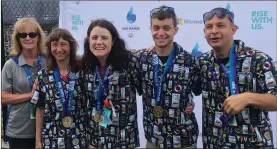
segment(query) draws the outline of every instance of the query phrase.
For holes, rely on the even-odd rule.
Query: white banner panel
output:
[[[78,41],[79,45],[78,55],[83,54],[83,41],[86,36],[87,29],[91,21],[100,18],[104,18],[112,22],[118,30],[120,35],[126,42],[129,49],[139,49],[148,47],[154,44],[150,30],[150,12],[153,8],[158,7],[164,4],[169,6],[174,7],[178,18],[177,23],[179,27],[179,30],[174,40],[180,44],[184,49],[190,52],[195,51],[200,51],[205,52],[211,49],[204,38],[202,17],[204,13],[216,7],[224,7],[235,13],[235,22],[239,27],[239,29],[235,35],[235,39],[240,39],[244,41],[246,45],[263,51],[271,56],[276,61],[276,2],[264,1],[259,2],[255,1],[159,1],[76,1],[60,1],[60,15],[59,26],[68,29]],[[198,139],[198,148],[202,148],[202,139],[201,135],[202,131],[202,104],[201,95],[194,98],[196,105],[195,110],[200,130],[200,135]],[[141,147],[145,147],[146,143],[144,135],[142,119],[142,104],[141,97],[138,95],[138,117],[140,133]],[[270,116],[273,129],[275,147],[277,146],[276,123],[277,116],[275,112],[270,112]]]

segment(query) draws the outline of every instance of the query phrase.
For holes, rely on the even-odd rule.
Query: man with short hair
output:
[[[198,95],[202,92],[195,87],[198,85],[193,83],[194,76],[198,76],[195,71],[196,65],[194,57],[175,42],[173,42],[174,37],[178,30],[176,23],[176,15],[172,7],[162,6],[161,7],[153,9],[150,14],[151,24],[151,33],[156,46],[150,51],[143,50],[135,53],[139,60],[138,71],[141,75],[142,83],[143,113],[143,122],[145,134],[147,142],[146,148],[184,148],[189,147],[196,148],[197,141],[199,130],[194,112],[190,115],[186,114],[185,110],[193,101],[193,97],[192,90],[195,95]]]
[[[205,39],[213,49],[199,57],[197,63],[200,73],[202,91],[203,109],[203,128],[203,148],[236,148],[240,149],[253,148],[273,148],[273,139],[272,128],[269,117],[268,111],[277,111],[277,102],[276,97],[277,93],[276,78],[277,80],[276,66],[271,57],[261,51],[245,46],[244,42],[239,40],[234,40],[233,35],[237,32],[237,27],[234,23],[234,14],[228,10],[223,8],[216,8],[203,15]]]

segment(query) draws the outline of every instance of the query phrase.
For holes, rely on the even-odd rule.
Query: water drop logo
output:
[[[231,5],[229,3],[227,4],[225,9],[229,10],[229,11],[234,13],[235,12],[231,9]]]
[[[232,11],[230,9],[231,7],[229,3],[228,3],[226,7],[227,10]]]
[[[131,7],[128,13],[126,18],[127,18],[128,23],[132,24],[133,23],[136,21],[136,14],[133,13],[133,8]]]
[[[199,45],[200,44],[196,43],[192,51],[192,55],[196,57],[196,58],[202,55],[203,54],[200,49],[199,46]]]

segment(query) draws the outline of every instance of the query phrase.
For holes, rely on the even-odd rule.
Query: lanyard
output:
[[[96,70],[95,72],[99,82],[99,85],[97,89],[97,99],[96,110],[99,111],[100,111],[104,96],[107,96],[105,90],[107,88],[108,84],[108,79],[109,67],[106,68],[104,74],[104,75],[105,76],[101,77],[100,71],[98,66],[96,66]]]
[[[229,70],[226,68],[224,64],[220,63],[220,65],[222,68],[224,72],[228,77],[230,90],[232,95],[238,94],[238,84],[236,82],[236,59],[237,61],[235,50],[235,46],[236,48],[235,44],[233,44],[231,49],[230,50],[230,54],[229,61],[230,65]]]
[[[228,76],[229,83],[229,87],[231,92],[231,95],[234,95],[239,93],[238,90],[238,84],[236,82],[236,59],[237,61],[236,54],[236,50],[235,52],[236,46],[234,42],[230,50],[229,56],[229,62],[230,64],[229,69],[226,68],[224,64],[220,63],[220,65],[222,68],[226,76]],[[225,127],[230,119],[234,117],[230,114],[224,113],[220,119],[222,122],[222,126]],[[224,87],[225,93],[226,91]]]
[[[175,49],[174,46],[168,58],[160,80],[159,79],[160,74],[159,73],[159,59],[156,52],[156,49],[153,50],[152,55],[153,60],[152,62],[153,66],[154,80],[154,85],[155,99],[156,105],[160,105],[161,104],[160,99],[161,90],[162,86],[162,82],[165,81],[166,75],[169,70],[173,64],[174,59],[175,55]]]
[[[74,94],[75,78],[75,74],[72,72],[70,72],[69,77],[70,78],[69,81],[68,96],[65,96],[65,93],[63,89],[62,84],[60,77],[61,77],[60,74],[59,69],[60,68],[56,67],[54,69],[54,77],[56,84],[58,88],[59,94],[61,98],[61,101],[63,105],[63,111],[65,116],[71,115],[70,114],[72,109],[73,109],[72,105]]]
[[[24,67],[25,72],[27,76],[27,78],[29,82],[29,84],[32,90],[33,86],[32,88],[34,82],[33,81],[29,68],[30,67],[26,64],[22,67]],[[41,68],[41,56],[39,53],[38,58],[38,66],[37,70],[39,71]]]
[[[32,90],[34,82],[33,81],[32,76],[30,72],[29,67],[26,63],[23,67],[25,72],[27,76],[28,82],[29,80],[29,85],[31,89]],[[30,105],[30,119],[35,119],[34,112],[35,114],[35,106],[32,102],[31,100]],[[38,56],[38,62],[37,71],[40,71],[42,68],[41,62],[42,60],[41,61],[42,57],[40,53]]]

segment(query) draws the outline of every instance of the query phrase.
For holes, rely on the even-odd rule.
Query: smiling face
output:
[[[97,26],[93,28],[90,33],[89,40],[90,51],[98,58],[107,58],[112,48],[113,41],[111,33],[106,28],[102,28],[102,27]]]
[[[233,42],[233,36],[235,33],[237,29],[235,25],[234,24],[230,22],[230,20],[227,16],[223,18],[219,18],[215,15],[212,19],[206,21],[204,31],[205,37],[210,46],[214,49],[225,49],[226,45],[231,45],[229,44]]]
[[[155,43],[155,45],[161,48],[163,48],[169,46],[173,41],[174,36],[177,32],[178,31],[178,27],[176,26],[174,26],[173,19],[171,18],[169,19],[160,20],[158,19],[152,19],[151,29],[152,37]]]
[[[61,38],[57,41],[52,41],[51,44],[51,52],[54,57],[56,60],[57,61],[64,61],[70,58],[70,46],[69,42]]]

